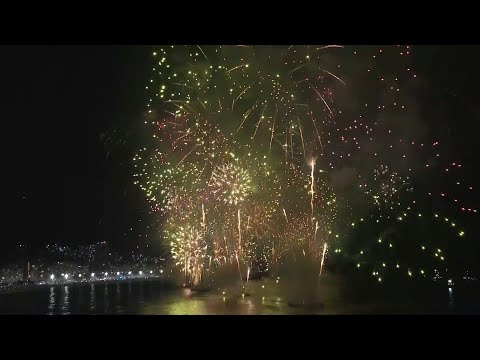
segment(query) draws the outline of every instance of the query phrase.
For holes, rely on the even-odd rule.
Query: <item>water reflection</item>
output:
[[[450,311],[453,311],[454,309],[454,299],[453,290],[450,286],[448,289],[448,297],[449,301],[448,303]]]
[[[107,313],[109,308],[110,302],[109,295],[108,286],[109,285],[105,284],[104,289],[104,312]]]
[[[142,282],[138,284],[139,292],[138,297],[138,301],[141,305],[142,304],[144,303],[143,290],[143,282]]]
[[[255,307],[252,300],[251,299],[247,299],[249,300],[246,300],[246,303],[248,307],[247,306],[248,312],[248,314],[255,314]]]
[[[203,314],[207,313],[204,301],[200,300],[182,299],[180,301],[176,301],[167,305],[164,310],[166,314],[171,315],[186,315]],[[155,315],[156,311],[150,312],[150,309],[147,308],[146,311]],[[152,311],[156,306],[151,306]]]
[[[48,309],[49,310],[48,315],[52,315],[54,314],[55,304],[55,289],[52,285],[50,288],[49,298],[49,302]]]
[[[61,308],[61,313],[62,315],[66,315],[70,314],[70,307],[69,290],[68,286],[64,286],[64,293],[63,300]]]
[[[93,284],[91,284],[90,289],[90,297],[89,306],[90,312],[95,312],[96,308],[95,290],[95,285]]]
[[[479,300],[480,289],[466,291],[456,287],[444,288],[433,295],[427,291],[428,296],[422,297],[416,293],[414,301],[396,294],[388,299],[384,298],[385,292],[378,292],[370,296],[371,290],[362,288],[353,295],[347,292],[339,294],[339,282],[323,282],[319,302],[306,307],[300,306],[296,303],[289,304],[290,299],[278,286],[276,282],[267,282],[249,283],[249,291],[242,296],[239,288],[214,289],[208,292],[197,292],[186,289],[171,289],[158,282],[139,281],[108,283],[60,286],[46,286],[30,292],[22,292],[0,295],[0,312],[5,313],[74,314],[97,314],[102,313],[118,314],[185,315],[224,314],[241,315],[264,314],[340,314],[399,313],[456,313],[463,312],[480,314]]]
[[[168,296],[157,298],[147,304],[143,307],[142,314],[157,315],[226,315],[224,314],[237,315],[271,314],[286,313],[290,313],[286,303],[272,299],[255,299],[251,297],[234,296],[228,297],[211,293],[201,294],[191,292],[188,288],[181,291],[171,292]]]

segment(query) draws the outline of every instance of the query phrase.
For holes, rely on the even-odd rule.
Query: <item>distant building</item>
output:
[[[104,271],[108,267],[109,263],[109,257],[108,246],[106,242],[101,242],[90,246],[89,263],[89,272],[95,272]]]

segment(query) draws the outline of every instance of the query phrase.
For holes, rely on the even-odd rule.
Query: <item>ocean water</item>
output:
[[[45,285],[8,292],[0,293],[0,314],[30,314],[53,315],[86,314],[98,315],[104,314],[179,315],[248,315],[259,314],[272,315],[305,314],[318,315],[341,314],[480,314],[480,291],[475,288],[460,288],[436,287],[428,289],[422,286],[408,288],[404,286],[383,286],[352,284],[344,280],[330,279],[320,286],[319,295],[316,300],[302,305],[302,301],[293,300],[292,293],[280,286],[279,281],[270,279],[250,282],[245,291],[235,288],[213,289],[207,292],[196,292],[186,288],[169,288],[160,281],[147,280],[141,281],[121,281],[105,283],[75,284],[60,286]]]

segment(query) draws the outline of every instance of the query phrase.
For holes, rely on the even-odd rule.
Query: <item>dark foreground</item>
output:
[[[480,291],[471,286],[458,287],[437,286],[427,287],[423,284],[407,286],[401,285],[380,285],[368,283],[352,285],[347,281],[332,277],[325,280],[320,288],[318,300],[306,305],[288,300],[289,294],[282,289],[276,280],[262,280],[249,283],[245,296],[232,289],[216,289],[206,292],[197,292],[186,289],[173,289],[158,281],[130,281],[60,286],[39,286],[7,293],[0,293],[0,314],[152,314],[156,315],[209,314],[480,314]]]

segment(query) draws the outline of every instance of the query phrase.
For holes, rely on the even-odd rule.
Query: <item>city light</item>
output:
[[[91,277],[94,277],[95,275],[95,273],[91,273]]]
[[[54,280],[55,278],[54,274],[51,274],[50,277],[51,280]]]

